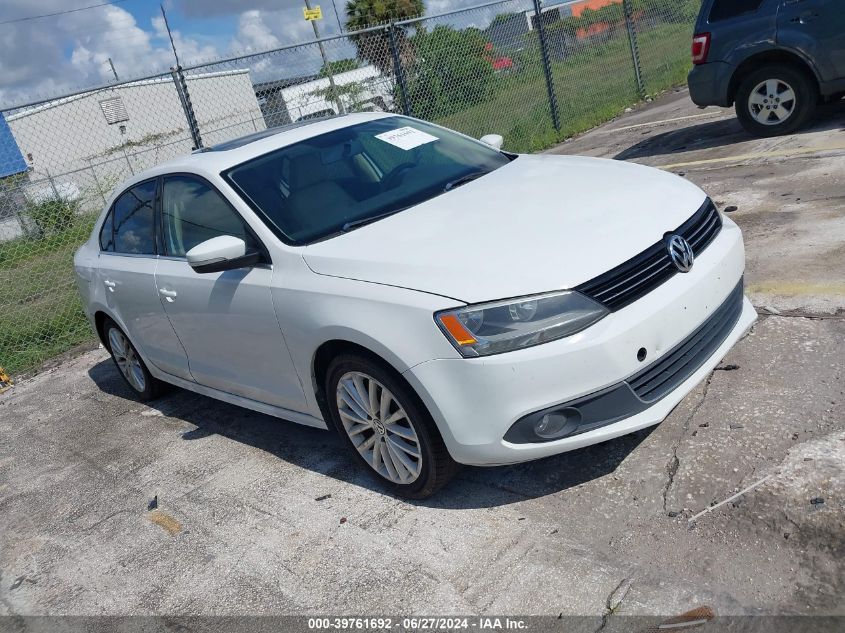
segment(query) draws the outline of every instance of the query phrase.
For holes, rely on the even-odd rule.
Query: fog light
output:
[[[560,411],[555,411],[544,415],[534,424],[534,431],[537,436],[546,439],[552,439],[567,434],[577,426],[581,419],[580,412],[576,409],[572,408],[568,408]]]

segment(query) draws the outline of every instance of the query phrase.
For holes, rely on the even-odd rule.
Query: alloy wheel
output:
[[[121,331],[114,327],[109,330],[109,340],[111,352],[118,367],[132,387],[140,393],[144,392],[146,385],[146,381],[141,361],[132,345]]]
[[[792,116],[795,111],[797,104],[795,90],[787,83],[778,79],[769,79],[758,84],[751,92],[748,99],[748,106],[750,114],[758,123],[768,126],[780,125]]]
[[[410,484],[419,477],[422,466],[422,450],[419,438],[413,424],[402,406],[395,397],[386,387],[373,377],[361,372],[347,372],[338,381],[336,395],[338,411],[346,434],[367,464],[383,477],[396,484]]]

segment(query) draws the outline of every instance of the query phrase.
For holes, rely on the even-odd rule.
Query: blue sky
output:
[[[146,76],[167,71],[174,61],[157,0],[124,0],[101,6],[102,0],[0,0],[0,110],[31,100],[46,98],[112,81],[111,59],[121,80]],[[302,18],[303,0],[163,0],[182,64],[186,65],[238,54],[262,51],[313,39],[312,26]],[[340,33],[331,0],[312,0],[312,4],[322,6],[324,18],[318,23],[322,36]],[[424,0],[428,15],[479,4],[485,0]],[[529,7],[531,0],[511,0],[507,5],[475,12],[466,20],[489,20],[495,13]],[[260,80],[297,74],[297,69],[276,67],[266,69]],[[350,55],[350,45],[327,46],[330,59]],[[319,67],[319,60],[306,60],[304,72],[312,72]],[[343,18],[345,0],[336,0],[339,15]],[[21,19],[59,12],[64,13],[32,19]]]

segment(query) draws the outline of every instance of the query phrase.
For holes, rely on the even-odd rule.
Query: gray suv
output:
[[[840,98],[845,91],[845,0],[704,0],[696,25],[692,49],[694,66],[688,78],[691,99],[699,106],[735,106],[738,119],[746,130],[757,136],[773,136],[792,132],[809,122],[819,101]]]

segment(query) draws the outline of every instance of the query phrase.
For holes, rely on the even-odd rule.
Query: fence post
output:
[[[551,66],[542,17],[542,11],[541,0],[533,0],[539,41],[544,72],[550,107],[552,122],[556,131],[560,131],[560,122]]]
[[[60,199],[59,193],[57,189],[52,175],[51,175],[49,170],[46,170],[47,178],[51,188],[53,194],[53,198],[56,200]]]
[[[636,29],[632,14],[630,0],[623,0],[623,7],[629,40],[635,77],[637,88],[640,98],[645,98],[646,94],[645,86],[643,81]]]
[[[189,128],[194,146],[193,150],[202,149],[203,145],[198,123],[193,109],[184,74],[181,65],[177,65],[175,68],[171,68],[171,73]]]
[[[128,157],[125,144],[122,147],[122,152],[123,154],[131,175],[134,175],[134,170]]]
[[[397,79],[402,103],[403,113],[408,117],[413,115],[403,69],[397,43],[397,39],[394,31],[396,27],[391,21],[387,28],[388,29],[389,41],[393,63],[394,73]]]
[[[86,160],[88,160],[90,169],[97,189],[100,194],[104,204],[108,201],[102,188],[93,165],[90,158]]]

